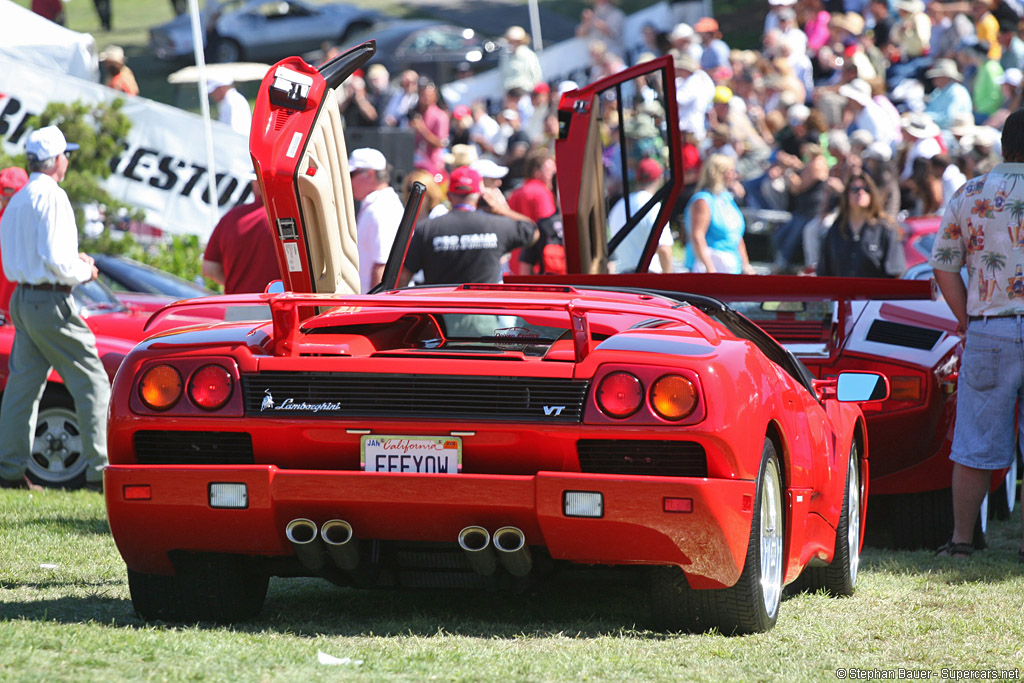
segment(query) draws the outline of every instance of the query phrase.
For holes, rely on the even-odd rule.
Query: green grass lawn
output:
[[[638,587],[577,578],[561,580],[526,594],[346,590],[314,579],[272,579],[267,605],[258,621],[232,626],[146,624],[133,614],[123,566],[109,532],[101,497],[88,493],[0,491],[0,680],[147,680],[282,681],[354,679],[443,680],[649,680],[812,681],[835,680],[835,669],[930,669],[1014,669],[1024,661],[1024,568],[1016,562],[1020,520],[992,523],[989,549],[966,561],[937,558],[929,552],[866,551],[857,595],[847,600],[803,593],[785,598],[777,627],[769,633],[744,637],[661,634],[643,630],[644,594]],[[318,663],[318,652],[361,660],[361,665],[328,666]]]

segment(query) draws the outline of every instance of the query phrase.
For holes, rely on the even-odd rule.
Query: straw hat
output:
[[[960,83],[963,79],[955,61],[951,59],[943,58],[941,59],[936,59],[931,68],[925,72],[925,78],[948,77]]]
[[[923,112],[915,112],[904,115],[901,122],[902,128],[910,135],[919,139],[925,139],[935,137],[941,133],[939,126],[935,123],[929,115]]]
[[[452,146],[451,151],[445,158],[446,163],[452,167],[469,166],[478,159],[478,154],[475,146],[464,144],[457,144]]]
[[[519,26],[510,26],[505,33],[504,36],[505,40],[521,43],[528,43],[530,39],[529,36],[523,27]]]
[[[867,106],[872,100],[872,90],[870,84],[859,78],[839,87],[838,93],[840,96],[857,103],[863,106]]]
[[[111,45],[99,53],[98,57],[99,63],[109,62],[118,64],[123,66],[125,63],[125,53],[122,47],[115,45]]]

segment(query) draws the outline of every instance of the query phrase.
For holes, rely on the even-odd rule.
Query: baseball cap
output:
[[[79,145],[75,143],[68,143],[58,127],[51,125],[31,132],[28,136],[26,142],[26,154],[40,161],[46,160],[58,156],[67,151],[73,151],[79,149]]]
[[[549,84],[545,82],[541,81],[534,86],[533,93],[538,94],[550,93],[551,89]]]
[[[643,159],[637,164],[636,171],[636,178],[638,182],[646,184],[662,178],[664,171],[663,166],[655,159],[647,157]]]
[[[8,167],[0,171],[0,189],[6,196],[16,192],[26,185],[29,179],[27,172],[23,169],[19,167]]]
[[[719,29],[719,24],[715,19],[708,17],[703,17],[696,22],[693,27],[694,31],[698,33],[713,32],[717,32]]]
[[[452,115],[454,119],[461,119],[472,116],[471,110],[468,106],[463,104],[455,106],[453,110]]]
[[[505,178],[509,170],[507,167],[500,165],[489,159],[480,159],[469,164],[470,168],[478,173],[482,178],[495,179]]]
[[[384,171],[387,166],[387,162],[383,154],[378,150],[371,148],[359,148],[352,151],[348,160],[349,171],[353,171],[367,169],[377,171]]]
[[[481,190],[482,179],[480,173],[467,166],[455,168],[452,172],[450,178],[448,193],[456,195],[466,195],[479,193]]]

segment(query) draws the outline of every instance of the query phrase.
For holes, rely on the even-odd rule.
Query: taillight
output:
[[[625,418],[635,413],[641,406],[643,399],[643,388],[639,379],[630,373],[624,372],[613,372],[605,377],[600,384],[596,396],[598,405],[603,412],[614,418]]]
[[[162,411],[170,408],[180,399],[182,392],[182,381],[180,373],[173,367],[169,365],[155,365],[146,371],[139,383],[139,396],[143,403],[152,410]]]
[[[922,378],[913,376],[889,376],[890,388],[890,400],[899,401],[919,401],[922,396]]]
[[[693,413],[697,406],[697,391],[692,381],[680,375],[665,375],[655,381],[650,390],[650,402],[655,413],[666,420],[675,421],[683,419]]]
[[[218,365],[207,365],[195,371],[189,382],[189,395],[194,404],[205,410],[215,410],[223,406],[231,396],[233,383],[230,374],[222,367]]]

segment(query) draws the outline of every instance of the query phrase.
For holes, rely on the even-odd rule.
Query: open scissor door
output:
[[[568,273],[605,274],[617,248],[637,229],[646,229],[644,248],[639,262],[624,264],[619,271],[645,272],[656,250],[659,236],[667,223],[682,186],[681,152],[675,89],[674,67],[671,57],[663,57],[630,68],[580,89],[564,93],[558,107],[559,133],[555,146]],[[663,182],[654,190],[652,199],[641,206],[626,205],[626,222],[613,237],[609,237],[608,214],[616,200],[639,189],[634,175],[637,164],[647,157],[654,158],[666,168]],[[657,210],[653,224],[645,218]]]
[[[271,223],[277,235],[277,250],[285,289],[296,292],[337,293],[359,293],[360,286],[354,203],[347,164],[348,155],[336,89],[357,69],[373,56],[376,44],[371,41],[345,52],[321,67],[313,67],[297,57],[286,58],[272,67],[261,84],[255,107],[250,138],[250,150]]]

